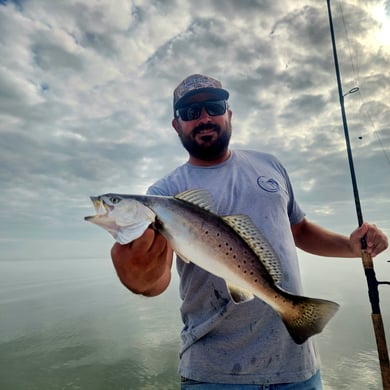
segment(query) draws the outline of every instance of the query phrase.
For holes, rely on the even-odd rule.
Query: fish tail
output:
[[[297,344],[301,344],[304,342],[310,337],[321,332],[325,326],[338,310],[339,306],[337,303],[327,300],[297,296],[284,292],[282,296],[292,302],[292,310],[287,310],[280,314],[285,325],[290,335]]]

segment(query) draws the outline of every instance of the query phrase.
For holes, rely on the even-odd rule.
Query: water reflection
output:
[[[379,390],[381,387],[380,377],[378,377],[378,362],[377,351],[364,352],[360,352],[355,355],[338,359],[336,364],[326,369],[327,373],[324,383],[325,389],[344,390],[357,389],[366,389]]]
[[[169,290],[160,297],[149,299],[129,294],[118,282],[109,259],[83,260],[78,261],[38,261],[0,262],[0,389],[5,390],[66,389],[138,389],[177,389],[179,385],[177,373],[180,324],[176,278]],[[334,300],[342,304],[340,311],[318,338],[322,358],[324,390],[361,389],[381,389],[378,362],[369,311],[366,289],[360,287],[361,275],[360,265],[327,263],[325,272],[320,264],[312,261],[307,264],[303,258],[303,271],[306,289],[312,295]],[[384,291],[382,302],[388,334],[388,309],[390,305],[388,295]]]

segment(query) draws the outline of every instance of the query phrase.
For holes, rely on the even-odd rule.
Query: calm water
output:
[[[177,280],[173,282],[169,290],[159,298],[149,299],[131,295],[118,283],[109,259],[85,259],[81,260],[0,261],[0,390],[67,389],[102,389],[106,390],[135,389],[175,389],[179,388],[177,374],[180,321],[178,311]],[[302,267],[306,290],[309,294],[335,300],[342,305],[342,309],[318,338],[323,364],[322,369],[325,389],[381,389],[380,377],[366,290],[359,261],[353,263],[349,260],[344,263],[326,260],[327,270],[322,271],[323,262],[302,260]],[[388,338],[390,334],[389,323],[390,289],[381,289],[382,307]],[[388,276],[390,264],[382,267]]]

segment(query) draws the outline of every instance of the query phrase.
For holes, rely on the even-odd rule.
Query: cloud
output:
[[[43,243],[51,240],[66,253],[82,256],[83,248],[89,252],[98,232],[83,222],[83,216],[93,212],[87,196],[108,192],[142,193],[154,181],[186,160],[186,154],[170,124],[172,116],[172,89],[190,73],[205,73],[220,79],[231,93],[230,104],[233,111],[233,147],[267,150],[279,157],[290,173],[298,199],[310,218],[346,233],[356,224],[339,106],[326,7],[314,0],[290,2],[237,1],[67,1],[32,0],[0,2],[0,179],[4,204],[0,212],[3,257],[23,252],[22,239],[27,258],[32,248],[37,256]],[[388,10],[389,2],[378,1],[363,4],[357,0],[333,9],[344,91],[357,87],[360,91],[346,95],[345,100],[361,193],[368,219],[376,221],[390,234],[389,167],[390,128],[389,91],[389,44],[377,37],[390,23],[378,10]]]

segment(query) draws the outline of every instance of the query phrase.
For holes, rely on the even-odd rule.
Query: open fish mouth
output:
[[[108,216],[113,209],[114,207],[109,205],[100,197],[91,196],[90,198],[92,202],[96,212],[96,215],[90,216],[86,216],[84,219],[88,221],[94,218]]]

